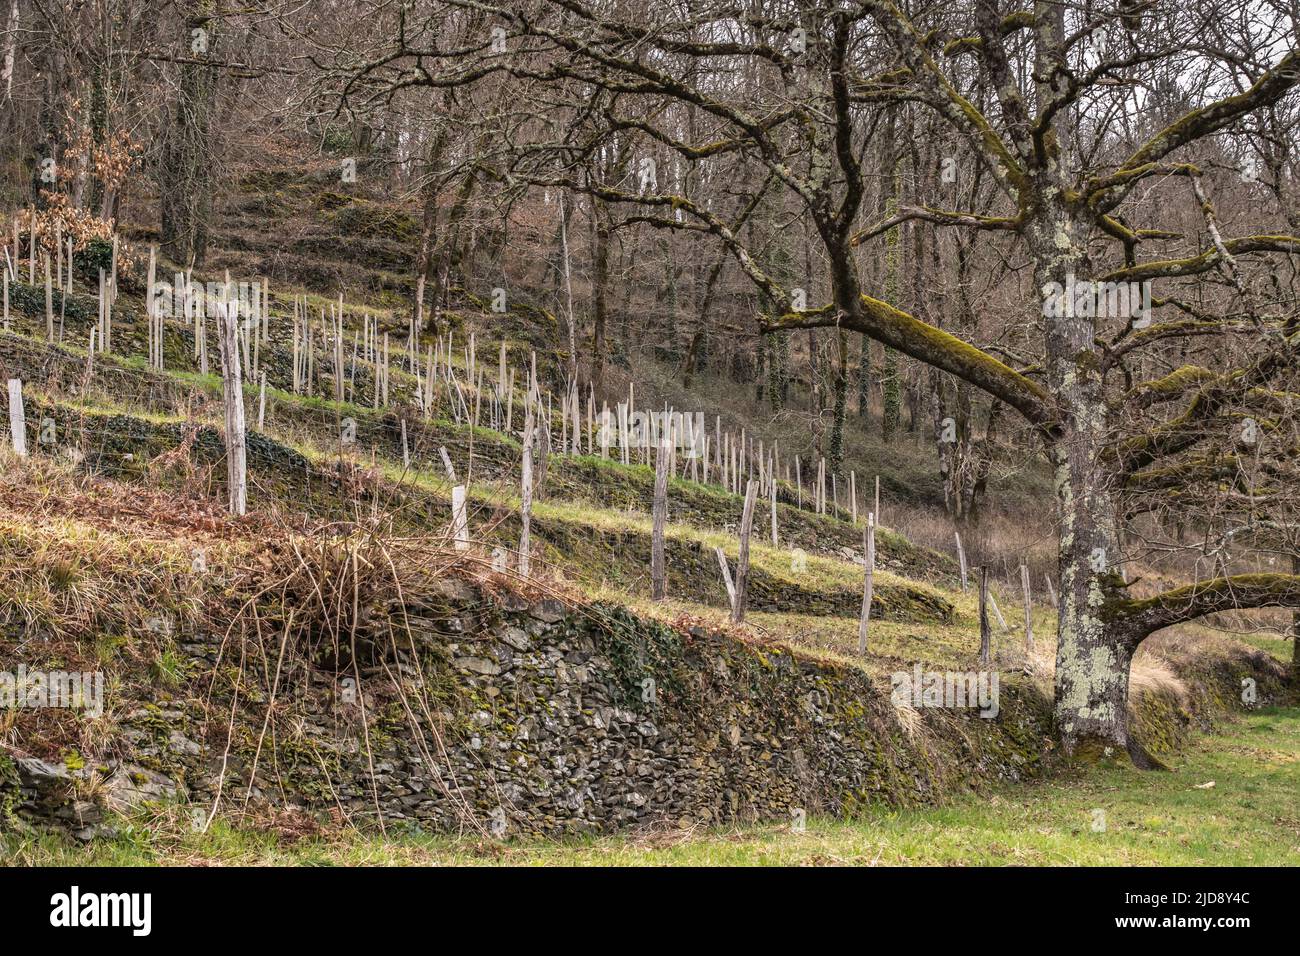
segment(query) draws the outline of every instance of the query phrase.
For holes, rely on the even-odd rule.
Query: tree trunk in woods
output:
[[[571,262],[567,234],[569,216],[563,193],[560,194],[560,237],[563,260],[563,273],[565,290],[566,314],[568,333],[568,374],[566,391],[576,389],[578,380],[577,369],[577,343],[576,318],[573,306]]]
[[[808,334],[810,389],[810,411],[812,415],[811,427],[812,431],[813,445],[819,456],[824,452],[822,440],[824,431],[822,416],[825,407],[823,374],[816,329],[809,329]]]
[[[180,67],[179,90],[163,145],[159,187],[161,218],[160,246],[172,260],[187,266],[201,265],[205,259],[211,213],[213,177],[212,146],[212,123],[218,79],[217,70],[200,62],[185,62]],[[186,35],[191,38],[188,54],[192,59],[201,61],[211,56],[217,38],[212,0],[199,0],[186,6]]]
[[[1060,314],[1046,319],[1047,380],[1063,414],[1053,441],[1049,443],[1048,456],[1054,470],[1058,515],[1060,520],[1058,638],[1056,665],[1055,718],[1067,751],[1095,745],[1131,750],[1140,767],[1148,762],[1129,736],[1127,716],[1130,666],[1133,648],[1102,619],[1105,603],[1121,596],[1113,502],[1104,451],[1110,429],[1093,318]],[[1042,184],[1043,207],[1030,229],[1028,240],[1035,263],[1035,284],[1040,289],[1055,281],[1064,289],[1070,275],[1091,275],[1086,249],[1088,230],[1065,205],[1060,191]]]
[[[609,266],[608,251],[610,236],[606,203],[599,199],[593,199],[592,250],[591,278],[592,288],[592,336],[591,381],[597,400],[603,399],[603,380],[607,348],[607,286]]]
[[[898,351],[885,345],[883,352],[883,366],[881,374],[882,396],[881,437],[888,442],[901,423],[901,384]],[[884,300],[895,307],[901,307],[901,227],[895,226],[885,235]],[[901,155],[896,149],[894,134],[894,120],[892,116],[887,126],[886,168],[884,172],[887,189],[884,210],[886,217],[894,217],[898,212],[901,187]]]
[[[39,208],[44,208],[46,204],[43,192],[57,190],[58,184],[45,181],[46,169],[45,160],[53,160],[56,164],[64,160],[64,111],[67,106],[64,83],[66,71],[66,63],[62,52],[55,46],[51,46],[46,53],[41,106],[40,125],[44,142],[39,146],[40,156],[32,165],[31,194],[33,203]],[[74,196],[74,206],[81,206]]]
[[[94,64],[91,68],[91,79],[88,123],[92,156],[101,154],[107,141],[108,129],[108,107],[107,70],[103,64]],[[108,219],[106,205],[109,200],[96,164],[92,164],[89,171],[89,194],[86,200],[86,208],[101,219]]]
[[[18,0],[12,0],[6,24],[3,56],[0,60],[0,102],[7,106],[13,102],[12,89],[20,12]]]
[[[849,371],[848,350],[848,336],[845,330],[836,330],[837,357],[834,375],[832,425],[829,445],[828,464],[832,474],[840,475],[844,459],[844,430],[847,408]]]
[[[441,277],[435,301],[440,299],[445,305],[449,292],[449,286],[455,281],[463,282],[463,271],[466,249],[461,237],[461,228],[468,212],[470,202],[478,181],[475,171],[471,168],[463,178],[455,200],[448,214],[446,223],[435,254],[435,261],[439,266],[438,271]],[[482,151],[485,147],[484,138],[480,136],[475,149]]]
[[[429,282],[433,277],[434,253],[437,239],[439,183],[437,173],[447,138],[447,127],[441,124],[430,145],[425,174],[427,178],[421,188],[422,219],[420,241],[415,264],[415,284],[417,300],[413,305],[413,313],[423,316],[422,301],[427,293]],[[435,324],[431,329],[435,335],[439,332]],[[436,289],[433,301],[437,302]]]
[[[1291,679],[1293,684],[1300,685],[1300,608],[1293,611],[1292,631],[1293,651],[1291,670]],[[1292,573],[1300,576],[1300,553],[1292,556]]]
[[[871,346],[871,339],[865,335],[861,335],[860,351],[858,367],[857,384],[857,413],[860,418],[866,418],[870,411],[870,393],[872,369]]]

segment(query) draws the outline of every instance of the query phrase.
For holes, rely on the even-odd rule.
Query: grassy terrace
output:
[[[139,357],[96,356],[93,378],[74,400],[52,388],[50,399],[83,410],[127,414],[152,420],[219,422],[221,385],[218,377],[180,369],[150,371]],[[372,410],[365,402],[335,402],[328,397],[296,395],[269,385],[266,390],[266,434],[289,445],[306,444],[326,453],[338,451],[339,422],[350,417],[357,423],[356,448],[374,449],[382,466],[402,461],[397,417],[401,412]],[[592,455],[556,455],[549,486],[552,497],[647,510],[653,479],[653,468],[641,465],[624,466]],[[411,458],[429,460],[437,472],[437,444],[447,443],[455,461],[472,441],[478,464],[490,473],[508,462],[513,470],[521,452],[516,437],[484,427],[473,428],[439,419],[423,421],[416,409],[406,409]],[[73,386],[85,373],[85,351],[71,345],[54,347],[22,336],[4,336],[3,345],[16,360],[15,372],[28,368],[27,394],[46,390],[48,378]],[[793,522],[825,548],[861,548],[861,533],[846,520],[793,507],[796,492],[783,481],[780,488],[779,523],[786,529]],[[739,499],[715,485],[705,485],[678,477],[673,480],[674,494],[686,508],[717,518],[720,511],[739,511]],[[878,531],[877,550],[887,559],[895,554],[913,571],[952,570],[948,557],[916,547],[884,527]],[[244,391],[252,424],[259,399],[258,387],[246,381]],[[517,421],[522,422],[523,395],[519,395]]]
[[[554,569],[616,599],[631,600],[648,589],[647,564],[651,524],[645,510],[653,470],[585,456],[553,455],[549,496],[535,503],[535,523]],[[835,557],[798,553],[819,545],[832,554],[838,541],[855,541],[860,533],[847,522],[782,505],[778,507],[782,547],[767,545],[767,512],[756,525],[751,564],[758,576],[754,609],[759,615],[774,602],[804,616],[824,636],[821,618],[827,613],[856,618],[862,579],[861,565]],[[742,500],[717,488],[678,478],[670,487],[669,568],[697,606],[722,603],[722,587],[712,550],[720,545],[734,563],[737,547],[733,528]],[[75,400],[45,397],[36,385],[27,391],[32,407],[55,407],[68,428],[86,427],[90,447],[106,441],[101,465],[111,474],[140,475],[147,459],[175,447],[185,423],[217,424],[211,414],[184,416],[140,409],[133,402],[107,401],[89,395]],[[407,532],[438,534],[445,529],[450,484],[427,446],[413,457],[414,467],[404,469],[380,437],[373,456],[347,456],[356,463],[374,464],[375,494]],[[915,570],[947,569],[943,557],[916,547],[884,528],[877,537],[882,563],[876,577],[878,616],[883,622],[941,620],[952,597],[941,584],[918,584]],[[485,477],[470,482],[471,526],[485,533],[487,546],[512,544],[518,495],[510,476],[492,477],[492,457],[514,460],[517,445],[510,437],[483,429],[432,422],[432,441],[460,439],[458,468],[464,469],[465,438],[474,441],[476,457],[486,451]],[[313,428],[294,418],[283,425],[268,420],[268,430],[285,450],[299,454],[324,475],[338,464],[339,447],[329,441],[323,414]],[[265,485],[256,460],[253,469],[253,503],[328,514],[343,506],[335,494],[318,488],[316,502],[298,494],[298,477]],[[329,413],[333,403],[285,395],[282,404]],[[800,643],[801,623],[772,630],[793,643]],[[968,611],[947,623],[972,625],[975,615]],[[136,451],[128,463],[119,452]],[[128,416],[132,423],[111,416]]]

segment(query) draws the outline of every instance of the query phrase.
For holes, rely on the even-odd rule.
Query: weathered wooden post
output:
[[[749,550],[758,484],[752,479],[747,482],[739,536],[739,551],[736,575],[736,594],[731,617],[732,623],[742,623],[745,615],[749,572]]]
[[[264,430],[264,426],[266,403],[266,373],[264,369],[260,374],[259,400],[258,413],[258,431]],[[159,330],[161,333],[161,322],[160,320]],[[159,347],[161,356],[161,344]]]
[[[550,422],[551,416],[548,409],[545,418],[538,427],[536,421],[534,426],[537,433],[540,437],[536,486],[535,493],[539,498],[544,494],[552,445],[551,441]]]
[[[195,320],[197,331],[196,343],[198,347],[198,356],[201,375],[208,375],[209,365],[207,342],[208,305],[206,297],[200,294]]]
[[[454,486],[456,483],[456,474],[448,453],[445,446],[439,446],[439,453],[449,480]],[[531,464],[531,456],[529,453],[528,459]]]
[[[466,498],[467,490],[465,485],[457,485],[452,488],[451,496],[452,504],[452,530],[455,549],[459,551],[467,550],[470,546]]]
[[[989,596],[988,579],[988,570],[986,566],[981,566],[979,570],[979,611],[980,641],[979,662],[985,666],[991,662],[991,631],[988,614],[988,600]]]
[[[532,446],[534,430],[530,403],[526,403],[526,414],[522,447],[521,478],[521,528],[518,565],[520,575],[526,577],[530,570],[530,543],[532,492]]]
[[[55,342],[54,328],[51,264],[48,252],[43,257],[44,267],[44,278],[45,308],[47,324],[47,341],[51,343]]]
[[[333,334],[334,341],[333,360],[334,394],[336,402],[341,404],[344,400],[344,374],[343,351],[342,318],[341,312],[334,324]]]
[[[145,309],[148,326],[149,364],[151,368],[162,368],[161,358],[162,348],[157,336],[157,325],[155,311],[156,251],[156,247],[151,244],[147,276]]]
[[[250,367],[255,378],[261,370],[261,311],[265,307],[261,296],[261,292],[255,281],[252,287],[252,297],[253,301],[248,312],[244,335],[248,338],[252,338],[252,363]],[[342,323],[339,327],[339,338],[342,338]]]
[[[228,474],[229,507],[232,514],[239,516],[246,514],[247,492],[245,422],[237,325],[234,310],[229,307],[229,283],[222,296],[226,300],[218,304],[220,345],[225,413]]]
[[[1009,626],[999,607],[994,594],[989,590],[988,599],[993,613],[997,620],[1001,629],[1004,633],[1010,631]]]
[[[105,315],[107,300],[104,271],[101,267],[98,271],[98,283],[97,316],[99,334],[98,336],[99,348],[101,352],[107,351],[105,345],[107,332]]]
[[[568,395],[561,395],[561,429],[560,454],[567,454],[569,450],[568,445],[568,429],[570,418],[568,404],[569,400]]]
[[[667,492],[670,450],[670,439],[662,436],[658,446],[652,509],[653,517],[651,567],[652,600],[663,600],[666,594],[665,542],[664,540],[667,515]]]
[[[779,546],[778,531],[777,506],[777,480],[774,468],[769,476],[770,484],[770,491],[771,543],[774,548]]]
[[[1025,625],[1025,646],[1027,654],[1031,654],[1035,651],[1032,619],[1032,598],[1029,571],[1027,565],[1022,563],[1020,567],[1024,605]]]
[[[301,386],[301,360],[299,314],[298,298],[294,298],[294,311],[292,333],[292,364],[293,368],[292,387],[293,394],[299,394]],[[198,343],[196,338],[196,351]]]
[[[507,347],[504,339],[500,342],[498,366],[498,395],[504,397],[507,386]]]
[[[101,350],[107,354],[112,352],[112,333],[113,313],[116,291],[115,277],[116,259],[114,254],[114,278],[111,285],[106,286],[107,296],[104,306],[104,316],[105,320],[104,329],[101,338]]]
[[[18,379],[8,379],[9,418],[10,428],[12,442],[15,453],[22,458],[27,456],[25,424],[25,414],[22,393],[22,382]]]
[[[734,614],[736,595],[735,587],[725,553],[721,546],[715,546],[715,553],[719,563],[722,576],[728,597],[728,605],[729,609]]]
[[[967,590],[968,586],[968,572],[966,558],[959,532],[955,531],[954,532],[959,563],[961,586],[964,594]]]
[[[868,632],[872,599],[873,600],[875,552],[875,525],[874,514],[869,514],[864,532],[864,549],[865,565],[863,598],[858,631],[858,656],[865,656],[867,651]]]

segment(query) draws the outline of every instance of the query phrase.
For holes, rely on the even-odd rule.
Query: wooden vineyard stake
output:
[[[864,553],[865,565],[863,599],[860,615],[858,631],[858,656],[865,656],[867,651],[868,632],[874,585],[875,541],[875,527],[874,514],[869,514],[864,532]]]
[[[664,599],[666,595],[665,543],[664,539],[667,514],[667,492],[670,452],[669,439],[663,438],[659,443],[657,456],[652,509],[653,515],[651,566],[652,600],[658,601]]]
[[[223,388],[225,411],[229,505],[230,512],[238,517],[247,513],[247,488],[245,423],[237,324],[235,314],[228,301],[229,289],[228,283],[224,294],[227,301],[220,303],[218,309]]]
[[[731,617],[733,623],[743,623],[746,609],[747,589],[749,575],[750,539],[752,531],[756,497],[758,488],[758,482],[750,479],[747,483],[739,535],[739,551],[735,584],[736,594]]]
[[[988,570],[986,566],[981,566],[979,570],[979,611],[980,641],[979,662],[985,666],[991,662],[991,630],[989,621],[988,610],[989,589],[988,584]]]

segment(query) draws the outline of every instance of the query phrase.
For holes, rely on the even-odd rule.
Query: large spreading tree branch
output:
[[[1223,128],[1247,113],[1277,101],[1300,81],[1300,50],[1291,50],[1273,67],[1265,72],[1249,89],[1190,111],[1149,139],[1111,174],[1091,179],[1083,188],[1090,202],[1103,208],[1113,208],[1141,178],[1144,168],[1156,164],[1171,152]]]
[[[1123,630],[1132,648],[1156,631],[1208,615],[1225,611],[1271,607],[1300,608],[1300,575],[1273,573],[1249,573],[1222,577],[1169,590],[1149,598],[1112,601],[1106,606],[1105,615],[1107,621]]]
[[[818,310],[786,314],[767,323],[764,332],[821,327],[839,327],[860,332],[919,361],[967,381],[1020,412],[1031,424],[1049,429],[1057,420],[1055,401],[1045,388],[992,356],[949,333],[928,324],[880,300],[861,294],[858,307],[849,312],[828,306]]]

